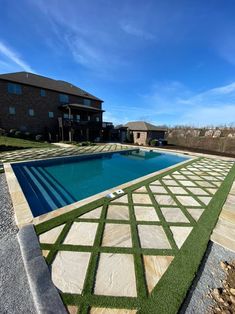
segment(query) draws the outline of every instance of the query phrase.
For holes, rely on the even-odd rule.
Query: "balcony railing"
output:
[[[99,121],[90,121],[92,120],[88,121],[89,120],[84,121],[71,119],[67,118],[63,118],[63,125],[65,126],[82,127],[80,126],[95,127],[102,127],[102,123],[101,121],[97,122]]]

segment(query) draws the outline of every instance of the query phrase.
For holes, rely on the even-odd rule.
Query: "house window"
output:
[[[35,115],[34,111],[35,110],[30,108],[28,111],[29,116],[34,116]]]
[[[16,114],[16,110],[15,107],[10,106],[9,109],[9,114],[11,115],[15,115]]]
[[[137,139],[140,138],[140,133],[138,131],[137,135]]]
[[[61,103],[68,103],[69,101],[69,96],[65,94],[59,94],[59,99]]]
[[[46,95],[46,90],[42,89],[40,89],[40,96],[45,97]]]
[[[89,99],[83,99],[83,104],[87,106],[90,106],[91,104],[91,100]]]
[[[76,120],[79,121],[80,121],[80,115],[76,115]]]
[[[87,120],[90,121],[91,119],[90,115],[88,115]]]
[[[96,122],[99,122],[100,121],[100,117],[96,117]]]
[[[64,119],[68,119],[69,118],[69,114],[65,113],[63,115]]]
[[[8,93],[13,94],[22,94],[21,85],[13,83],[8,83]]]
[[[54,112],[48,112],[49,119],[50,118],[54,118]]]

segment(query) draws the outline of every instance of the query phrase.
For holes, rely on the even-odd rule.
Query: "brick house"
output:
[[[94,140],[102,137],[102,115],[104,111],[102,109],[102,100],[79,88],[67,82],[53,79],[30,73],[24,72],[8,73],[0,75],[0,127],[8,132],[13,128],[22,132],[28,132],[32,134],[40,134],[44,135],[45,139],[51,138],[53,140],[60,139],[68,140],[69,138],[75,140]]]
[[[148,145],[151,140],[154,139],[164,139],[166,131],[167,131],[165,127],[156,126],[152,124],[142,121],[137,121],[133,122],[129,122],[123,126],[127,128],[127,133],[128,131],[132,135],[134,144],[143,145]]]

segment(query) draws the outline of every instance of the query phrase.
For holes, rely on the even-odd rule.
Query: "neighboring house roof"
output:
[[[128,127],[121,124],[120,125],[116,125],[115,128],[115,129],[119,129],[124,128],[122,129],[127,129]]]
[[[136,121],[132,122],[129,122],[124,125],[124,126],[133,131],[165,131],[168,130],[164,127],[160,126],[156,126],[152,124],[142,121]]]
[[[81,89],[78,87],[68,82],[60,80],[55,80],[50,78],[35,74],[26,72],[16,72],[14,73],[0,74],[0,79],[23,84],[29,85],[45,89],[47,89],[67,94],[76,95],[74,96],[79,96],[95,100],[102,101],[102,100]]]

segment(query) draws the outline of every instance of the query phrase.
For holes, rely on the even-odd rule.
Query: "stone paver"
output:
[[[80,216],[79,218],[88,219],[99,219],[101,214],[102,208],[103,207],[98,207],[100,208],[97,208],[88,212],[89,213],[86,213]]]
[[[102,244],[102,246],[121,247],[132,247],[131,232],[130,225],[126,224],[116,224],[106,223],[105,226]]]
[[[194,182],[188,180],[182,181],[184,180],[179,180],[179,181],[183,186],[187,187],[196,186]]]
[[[82,291],[88,265],[91,253],[85,252],[60,251],[59,251],[56,256],[55,260],[52,264],[52,278],[53,282],[58,289],[65,293],[76,293],[80,294]]]
[[[189,222],[189,221],[186,216],[182,213],[181,209],[176,207],[162,207],[161,210],[167,222]]]
[[[200,206],[200,204],[191,196],[176,196],[176,197],[180,203],[184,206]]]
[[[106,144],[108,145],[102,145],[82,147],[73,146],[69,147],[55,147],[39,149],[37,148],[33,149],[29,149],[18,151],[9,152],[0,154],[0,161],[3,162],[26,160],[49,158],[50,157],[56,157],[67,156],[78,155],[86,153],[95,153],[105,151],[113,151],[130,149],[131,148],[127,146],[115,145]]]
[[[176,194],[180,195],[182,194],[187,195],[188,193],[184,188],[180,187],[169,187],[169,189],[173,194],[178,195]]]
[[[235,252],[235,181],[234,181],[231,188],[226,200],[224,204],[217,223],[215,227],[211,236],[211,240],[216,243],[221,245],[226,248],[234,252]]]
[[[144,186],[142,187],[141,187],[135,190],[134,192],[139,192],[148,193],[146,187]]]
[[[61,225],[52,229],[47,232],[42,234],[42,235],[39,236],[39,239],[41,243],[47,243],[51,244],[55,243],[58,237],[63,229],[65,225],[63,225],[65,224]]]
[[[150,189],[153,193],[166,194],[167,194],[167,190],[163,187],[162,186],[150,185]]]
[[[123,203],[128,204],[128,199],[127,195],[124,195],[110,202],[113,203]]]
[[[132,194],[132,198],[134,203],[141,204],[152,204],[152,202],[148,194]]]
[[[109,205],[107,215],[107,219],[122,220],[129,220],[129,208],[128,206],[120,205]]]
[[[97,271],[94,293],[97,295],[120,296],[137,297],[136,284],[133,255],[129,254],[119,254],[101,253]]]
[[[64,244],[80,245],[89,246],[93,245],[98,225],[97,223],[83,222],[74,222],[71,228],[64,241]]]
[[[187,210],[189,213],[193,218],[193,220],[194,218],[197,222],[198,220],[201,216],[204,211],[204,209],[202,208],[187,208]]]
[[[198,196],[198,200],[199,199],[206,205],[208,205],[212,198],[210,197],[202,196]]]
[[[135,216],[137,221],[159,221],[159,220],[158,216],[154,207],[140,206],[134,206]]]
[[[192,188],[188,187],[188,190],[195,195],[208,195],[208,193],[201,188],[196,188],[198,187],[193,188],[192,186]]]
[[[140,239],[141,247],[144,248],[166,249],[170,249],[171,248],[170,244],[162,227],[161,226],[149,225],[138,225],[138,231]]]
[[[172,256],[160,256],[144,255],[143,257],[144,263],[146,280],[149,293],[151,293],[151,292],[167,269],[172,261],[174,257]]]
[[[194,228],[190,227],[184,227],[172,226],[170,228],[173,234],[174,239],[179,249],[181,247],[185,241],[192,230]]]
[[[173,198],[169,195],[155,195],[155,198],[158,204],[161,205],[176,205],[176,204]]]

